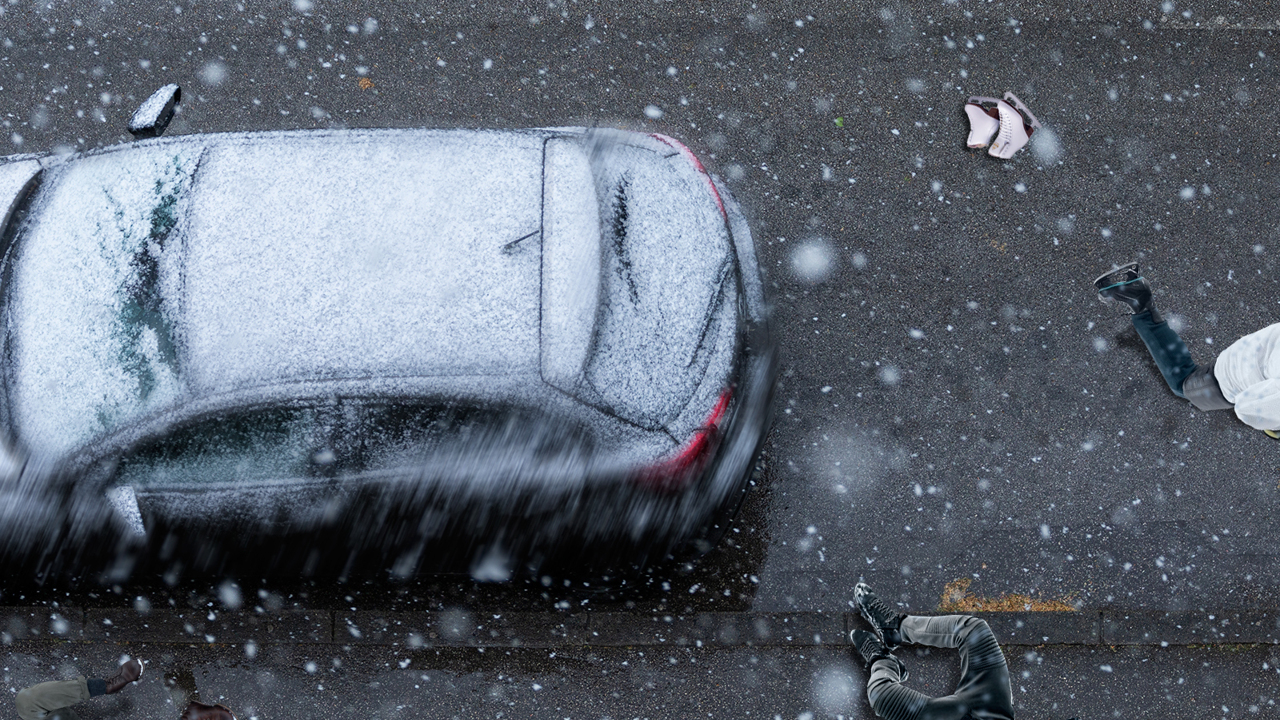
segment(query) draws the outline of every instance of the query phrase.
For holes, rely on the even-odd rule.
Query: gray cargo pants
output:
[[[74,720],[78,717],[69,707],[91,697],[86,678],[82,676],[72,680],[44,682],[24,689],[18,693],[15,699],[18,715],[23,720]]]
[[[902,685],[898,665],[893,660],[882,659],[873,663],[867,689],[868,700],[876,714],[885,720],[959,720],[970,717],[981,720],[1012,720],[1014,716],[1009,675],[1005,657],[986,622],[971,615],[929,616],[906,616],[901,623],[902,643],[958,649],[961,662],[961,676],[958,688],[950,695],[935,699]]]

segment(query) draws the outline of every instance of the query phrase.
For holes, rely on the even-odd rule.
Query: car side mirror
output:
[[[154,93],[138,107],[128,123],[128,130],[137,139],[156,137],[164,132],[173,116],[175,107],[181,98],[181,88],[176,84],[167,84]]]

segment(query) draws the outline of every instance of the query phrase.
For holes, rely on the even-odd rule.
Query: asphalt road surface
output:
[[[495,588],[442,578],[419,580],[410,592],[437,602],[536,609],[567,602],[623,607],[769,612],[849,610],[851,585],[864,578],[912,611],[932,612],[947,598],[968,608],[1001,598],[1010,606],[1217,611],[1273,608],[1278,587],[1280,445],[1226,413],[1201,413],[1169,393],[1121,310],[1098,304],[1090,281],[1115,263],[1137,260],[1200,363],[1235,339],[1279,319],[1275,260],[1280,249],[1276,17],[1232,3],[946,4],[926,12],[900,3],[657,3],[629,10],[598,3],[439,4],[427,10],[380,2],[364,7],[300,1],[241,9],[234,4],[4,5],[0,20],[0,153],[67,151],[126,142],[125,124],[136,104],[165,82],[184,86],[183,105],[168,133],[343,127],[518,127],[603,124],[668,133],[689,145],[733,190],[753,223],[783,357],[777,420],[763,459],[767,470],[726,541],[693,571],[602,593],[554,577]],[[1026,149],[1007,162],[966,149],[965,97],[1015,91],[1045,124]],[[353,591],[375,606],[403,603],[405,587],[313,588],[314,602],[340,606]],[[58,591],[43,587],[20,601],[0,590],[0,603],[46,601]],[[201,589],[156,586],[181,600]]]
[[[135,687],[76,706],[83,718],[176,718],[188,699],[225,703],[241,718],[565,718],[734,719],[875,718],[861,698],[862,671],[852,665],[845,648],[789,650],[772,648],[711,652],[695,649],[609,648],[572,651],[515,650],[497,654],[468,652],[387,653],[323,646],[279,647],[248,661],[239,650],[177,648],[134,644],[126,650],[154,663]],[[1223,656],[1198,648],[1134,651],[1074,648],[1051,652],[1018,647],[1010,663],[1018,717],[1051,718],[1149,717],[1153,718],[1264,717],[1273,712],[1275,674],[1257,669],[1274,658],[1255,648]],[[73,655],[46,651],[6,654],[5,688],[78,672],[97,673],[115,667],[120,650],[94,646]],[[936,695],[948,693],[959,673],[953,654],[907,654],[914,687]]]

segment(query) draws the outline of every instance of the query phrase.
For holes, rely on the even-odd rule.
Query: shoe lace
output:
[[[867,599],[866,603],[871,613],[876,619],[878,624],[889,628],[898,615],[898,612],[890,607],[882,600],[877,596],[873,596]]]
[[[887,650],[883,644],[874,634],[868,634],[861,638],[862,642],[858,647],[859,652],[866,661],[870,662],[877,657],[887,655]]]
[[[1006,145],[1012,142],[1013,122],[1021,123],[1022,119],[1016,112],[1011,115],[1002,109],[1001,113],[999,134],[998,135],[998,143],[1002,146]]]

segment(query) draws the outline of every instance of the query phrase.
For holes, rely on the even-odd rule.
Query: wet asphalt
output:
[[[1138,260],[1199,361],[1277,318],[1276,256],[1280,218],[1274,21],[1225,3],[1108,3],[1073,9],[1014,3],[917,9],[895,3],[784,5],[716,2],[622,13],[604,4],[443,5],[430,11],[315,3],[306,14],[286,5],[248,10],[178,5],[183,12],[117,5],[100,10],[9,8],[0,17],[0,153],[78,149],[127,141],[124,125],[134,106],[165,81],[184,84],[184,104],[168,133],[337,127],[516,127],[605,123],[677,136],[728,182],[753,223],[783,358],[776,422],[763,458],[764,474],[725,541],[696,567],[612,585],[597,578],[529,578],[505,586],[477,585],[464,576],[339,585],[235,577],[250,597],[259,589],[321,609],[555,611],[558,603],[623,612],[847,612],[851,585],[864,578],[909,611],[934,612],[949,595],[963,606],[1064,604],[1086,611],[1154,610],[1193,614],[1271,611],[1280,580],[1273,508],[1280,490],[1280,446],[1225,413],[1201,413],[1170,395],[1121,312],[1098,304],[1089,283],[1114,263]],[[850,691],[848,654],[839,648],[728,650],[640,660],[639,649],[585,650],[581,660],[557,662],[526,649],[482,668],[476,650],[456,650],[400,668],[392,652],[356,650],[325,691],[295,658],[314,657],[322,675],[342,653],[284,645],[249,663],[240,648],[178,647],[147,651],[192,674],[204,693],[227,693],[275,718],[319,702],[325,715],[408,713],[409,684],[424,663],[439,684],[429,716],[691,717],[690,708],[720,716],[869,716]],[[1010,653],[1016,675],[1031,673],[1014,693],[1034,717],[1100,716],[1137,707],[1163,718],[1269,711],[1274,695],[1272,646],[1250,642],[1237,648],[1058,646]],[[220,579],[133,577],[117,589],[88,577],[63,588],[6,580],[0,603],[129,606],[137,596],[196,607],[216,601]],[[964,98],[1014,90],[1046,126],[1009,162],[965,149]],[[110,666],[124,645],[10,646],[6,688],[86,663]],[[935,655],[919,662],[941,691],[953,660]],[[166,697],[159,686],[127,696],[161,714]]]

